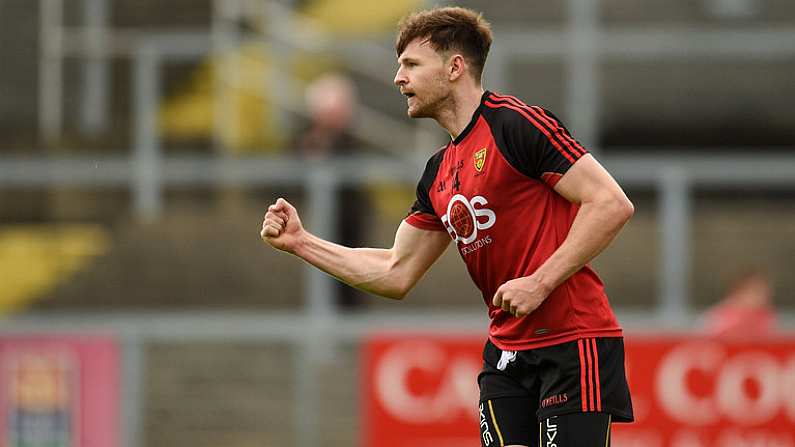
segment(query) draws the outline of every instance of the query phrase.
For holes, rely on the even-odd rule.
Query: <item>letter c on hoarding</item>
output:
[[[714,374],[720,363],[725,357],[725,353],[719,345],[713,344],[685,344],[674,349],[662,359],[659,374],[655,383],[657,396],[661,405],[672,418],[681,422],[696,425],[704,425],[712,423],[718,419],[718,414],[709,397],[700,398],[693,396],[688,388],[687,377],[690,371],[699,370],[707,374]]]
[[[477,388],[474,381],[480,366],[464,358],[452,357],[441,346],[428,342],[400,343],[389,348],[378,363],[373,374],[376,397],[392,416],[406,423],[424,424],[457,418],[461,412],[471,413],[471,407],[477,400]],[[441,375],[441,382],[438,388],[424,393],[411,390],[408,385],[408,377],[411,372],[419,370],[429,375]]]

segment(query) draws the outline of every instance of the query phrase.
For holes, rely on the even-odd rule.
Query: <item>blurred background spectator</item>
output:
[[[305,95],[308,118],[308,125],[300,132],[292,145],[296,148],[301,157],[311,160],[321,160],[336,156],[350,155],[362,147],[363,143],[359,141],[351,134],[352,124],[355,115],[358,98],[353,81],[340,74],[326,74],[313,81],[307,86]]]
[[[321,76],[308,84],[305,93],[308,118],[291,145],[299,157],[311,162],[329,161],[334,157],[349,157],[357,155],[366,155],[367,143],[357,139],[353,133],[353,122],[357,113],[358,95],[354,84],[350,78],[338,73],[329,73]],[[349,247],[362,247],[365,243],[365,230],[370,207],[368,194],[358,185],[341,185],[337,191],[336,229],[337,233],[336,242]],[[337,283],[336,302],[342,309],[351,310],[367,303],[368,299],[360,291],[341,283]]]
[[[773,302],[773,287],[767,272],[759,267],[747,270],[731,279],[728,285],[726,293],[718,303],[707,310],[704,316],[704,329],[711,335],[717,336],[740,337],[752,339],[774,334],[776,330],[776,314]]]

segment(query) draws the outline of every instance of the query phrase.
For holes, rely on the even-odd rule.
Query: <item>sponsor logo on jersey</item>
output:
[[[447,213],[440,219],[453,239],[464,244],[470,244],[476,241],[478,236],[478,230],[485,230],[491,228],[496,221],[496,214],[490,209],[483,207],[488,204],[488,200],[482,196],[475,196],[471,200],[460,194],[456,194],[449,200],[447,208]],[[491,243],[490,237],[489,241],[484,244]]]
[[[476,152],[474,155],[474,164],[475,168],[478,172],[482,172],[482,170],[485,164],[487,152],[487,148],[484,147]]]
[[[492,243],[493,239],[488,234],[486,236],[477,240],[471,244],[463,246],[460,251],[462,255],[467,255],[476,251]]]

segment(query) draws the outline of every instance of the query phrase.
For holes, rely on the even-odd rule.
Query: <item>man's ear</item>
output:
[[[450,81],[454,81],[458,79],[464,75],[467,67],[465,58],[460,54],[455,53],[450,57],[447,69],[448,69],[448,77]]]

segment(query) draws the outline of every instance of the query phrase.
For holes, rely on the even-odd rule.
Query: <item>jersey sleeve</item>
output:
[[[443,150],[436,153],[427,163],[425,169],[416,189],[416,199],[404,221],[417,228],[425,230],[442,231],[446,231],[441,221],[435,211],[431,201],[429,192],[435,180],[444,151]]]
[[[549,111],[537,106],[527,106],[507,112],[503,122],[502,132],[505,143],[505,152],[509,162],[518,170],[529,177],[541,180],[553,187],[575,162],[587,153],[587,150],[574,139],[564,125]]]

